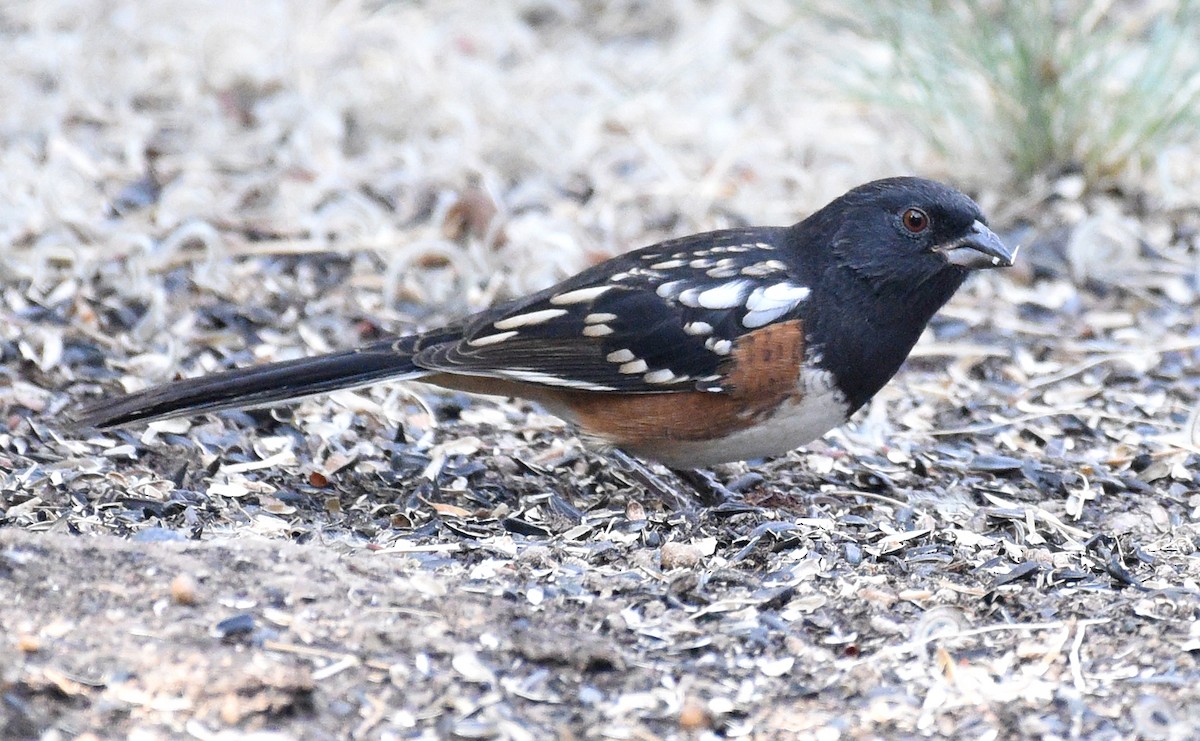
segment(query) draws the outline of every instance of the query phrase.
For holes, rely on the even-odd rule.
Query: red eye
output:
[[[929,218],[925,212],[917,208],[909,208],[902,214],[901,219],[904,226],[908,231],[914,234],[918,234],[925,231],[929,225]]]

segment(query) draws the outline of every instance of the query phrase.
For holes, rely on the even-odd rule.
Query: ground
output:
[[[1085,191],[1070,173],[1016,191],[951,163],[879,113],[830,92],[829,38],[791,25],[791,3],[521,3],[485,11],[470,3],[231,7],[88,3],[22,4],[0,11],[3,166],[0,170],[0,734],[5,738],[113,737],[282,738],[1194,738],[1200,735],[1200,459],[1196,201],[1152,172],[1139,190]],[[553,280],[613,252],[709,227],[797,219],[852,184],[895,172],[922,172],[972,188],[1007,241],[1023,244],[1019,267],[975,278],[937,318],[898,377],[849,426],[783,458],[717,467],[741,502],[677,512],[534,405],[400,385],[365,389],[289,406],[101,433],[70,430],[63,417],[81,399],[216,368],[327,350],[426,325]]]

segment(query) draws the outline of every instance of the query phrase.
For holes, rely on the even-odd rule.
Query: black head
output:
[[[935,181],[911,177],[899,177],[875,181],[858,187],[831,203],[807,221],[825,233],[819,240],[829,247],[834,261],[863,280],[877,293],[949,292],[941,300],[948,299],[972,269],[1010,266],[1014,256],[986,226],[986,220],[977,204],[963,193]]]
[[[809,333],[827,368],[833,371],[852,411],[865,402],[896,372],[933,315],[963,283],[971,269],[1010,266],[1014,256],[989,229],[977,204],[959,191],[931,180],[903,177],[876,181],[853,189],[798,225],[797,243],[812,251],[812,262],[820,265],[814,291],[821,310],[809,314]]]

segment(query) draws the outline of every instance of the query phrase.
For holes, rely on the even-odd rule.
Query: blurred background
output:
[[[0,737],[52,737],[95,727],[103,735],[230,738],[277,724],[297,737],[552,738],[577,730],[578,738],[1195,738],[1200,589],[1200,10],[1197,3],[1150,0],[906,0],[857,4],[804,0],[341,0],[0,0],[0,584]],[[532,405],[382,385],[296,405],[89,435],[61,429],[61,413],[82,399],[236,365],[315,354],[442,321],[506,296],[543,287],[607,256],[667,238],[736,224],[792,224],[856,184],[902,173],[942,179],[975,195],[1007,241],[1023,245],[1017,267],[974,277],[937,316],[902,371],[849,426],[764,465],[728,464],[717,473],[765,510],[696,520],[660,517],[631,481]]]
[[[669,236],[742,223],[793,223],[856,183],[906,172],[944,179],[975,194],[1001,229],[1030,244],[1049,239],[1046,260],[1082,280],[1126,275],[1146,251],[1192,250],[1200,187],[1200,14],[1192,2],[907,2],[870,4],[848,13],[842,4],[788,0],[425,2],[46,1],[0,5],[0,259],[7,274],[44,293],[109,273],[109,289],[163,308],[163,283],[144,279],[182,265],[208,265],[192,277],[202,288],[237,293],[238,273],[223,256],[334,252],[350,260],[345,278],[368,290],[362,310],[379,312],[407,301],[480,305],[500,295],[538,288],[600,258]]]

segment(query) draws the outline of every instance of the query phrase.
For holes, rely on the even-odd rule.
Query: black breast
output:
[[[947,271],[928,280],[915,290],[874,292],[854,277],[827,275],[807,308],[805,319],[810,347],[823,369],[833,375],[852,412],[864,404],[895,375],[932,317],[962,284],[966,274]]]

